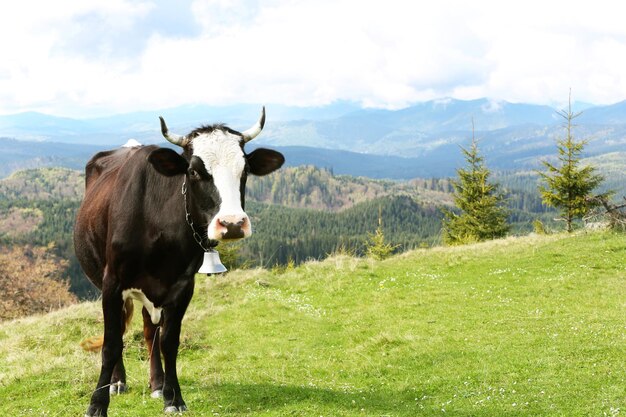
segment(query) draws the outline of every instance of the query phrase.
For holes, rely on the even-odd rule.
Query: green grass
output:
[[[406,416],[429,415],[490,416],[613,416],[626,414],[626,239],[623,234],[595,233],[585,234],[514,238],[467,246],[413,251],[381,262],[340,256],[290,269],[239,271],[221,277],[200,278],[190,310],[185,318],[179,360],[180,380],[190,416]],[[83,352],[78,345],[83,338],[101,333],[101,316],[98,303],[86,303],[46,315],[0,324],[0,416],[83,416],[96,381],[100,356]],[[140,326],[139,313],[126,337],[125,357],[131,392],[112,399],[109,416],[156,416],[162,413],[162,402],[151,399],[147,383],[148,366]]]

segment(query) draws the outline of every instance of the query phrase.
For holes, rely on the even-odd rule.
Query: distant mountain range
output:
[[[336,173],[393,178],[427,177],[452,175],[462,161],[459,145],[468,146],[472,136],[472,128],[489,166],[495,169],[532,169],[539,166],[539,160],[555,156],[555,140],[563,134],[562,120],[553,107],[479,99],[469,101],[442,99],[422,103],[400,110],[363,109],[350,102],[339,102],[328,106],[307,108],[267,105],[267,119],[265,131],[253,142],[254,146],[271,146],[284,152],[290,165],[310,164],[333,169]],[[157,116],[164,116],[171,131],[183,134],[202,124],[224,122],[236,129],[244,129],[255,123],[262,106],[246,104],[221,107],[198,105],[80,120],[33,113],[0,116],[0,137],[8,138],[0,141],[0,175],[6,175],[17,167],[48,166],[58,164],[69,167],[82,166],[88,157],[97,150],[118,146],[133,138],[145,143],[162,143]],[[626,152],[626,101],[607,106],[582,105],[586,109],[576,121],[575,138],[587,140],[586,155],[597,158],[605,154]]]

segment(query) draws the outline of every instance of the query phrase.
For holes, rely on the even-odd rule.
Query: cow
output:
[[[243,146],[260,133],[265,124],[265,110],[263,106],[260,119],[249,129],[240,133],[222,124],[203,126],[184,136],[170,133],[164,120],[160,116],[161,132],[168,141],[183,148],[180,154],[170,148],[154,146],[129,146],[96,154],[86,165],[85,196],[77,214],[74,238],[76,255],[86,275],[102,292],[102,307],[104,319],[104,332],[100,375],[87,410],[86,416],[106,416],[111,394],[126,391],[126,377],[122,358],[123,342],[122,338],[132,314],[134,298],[143,304],[144,336],[150,359],[150,387],[153,398],[163,397],[165,413],[187,411],[177,377],[176,364],[182,319],[194,292],[194,278],[201,265],[204,253],[222,241],[246,238],[253,232],[250,219],[243,209],[247,175],[266,175],[280,168],[284,162],[283,154],[263,147],[246,154]]]

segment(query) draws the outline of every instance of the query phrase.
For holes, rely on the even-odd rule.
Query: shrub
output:
[[[66,262],[51,254],[51,248],[13,246],[15,247],[0,250],[0,301],[0,320],[11,319],[23,316],[44,312],[71,304],[77,301],[76,297],[69,292],[69,282],[60,275],[66,270]]]

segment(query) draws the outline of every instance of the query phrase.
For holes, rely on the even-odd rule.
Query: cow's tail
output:
[[[124,335],[129,328],[132,320],[134,308],[134,304],[132,298],[127,298],[124,303],[122,311],[123,317],[123,333]],[[95,352],[100,351],[102,347],[104,342],[104,335],[88,338],[80,342],[80,346],[86,351]]]

